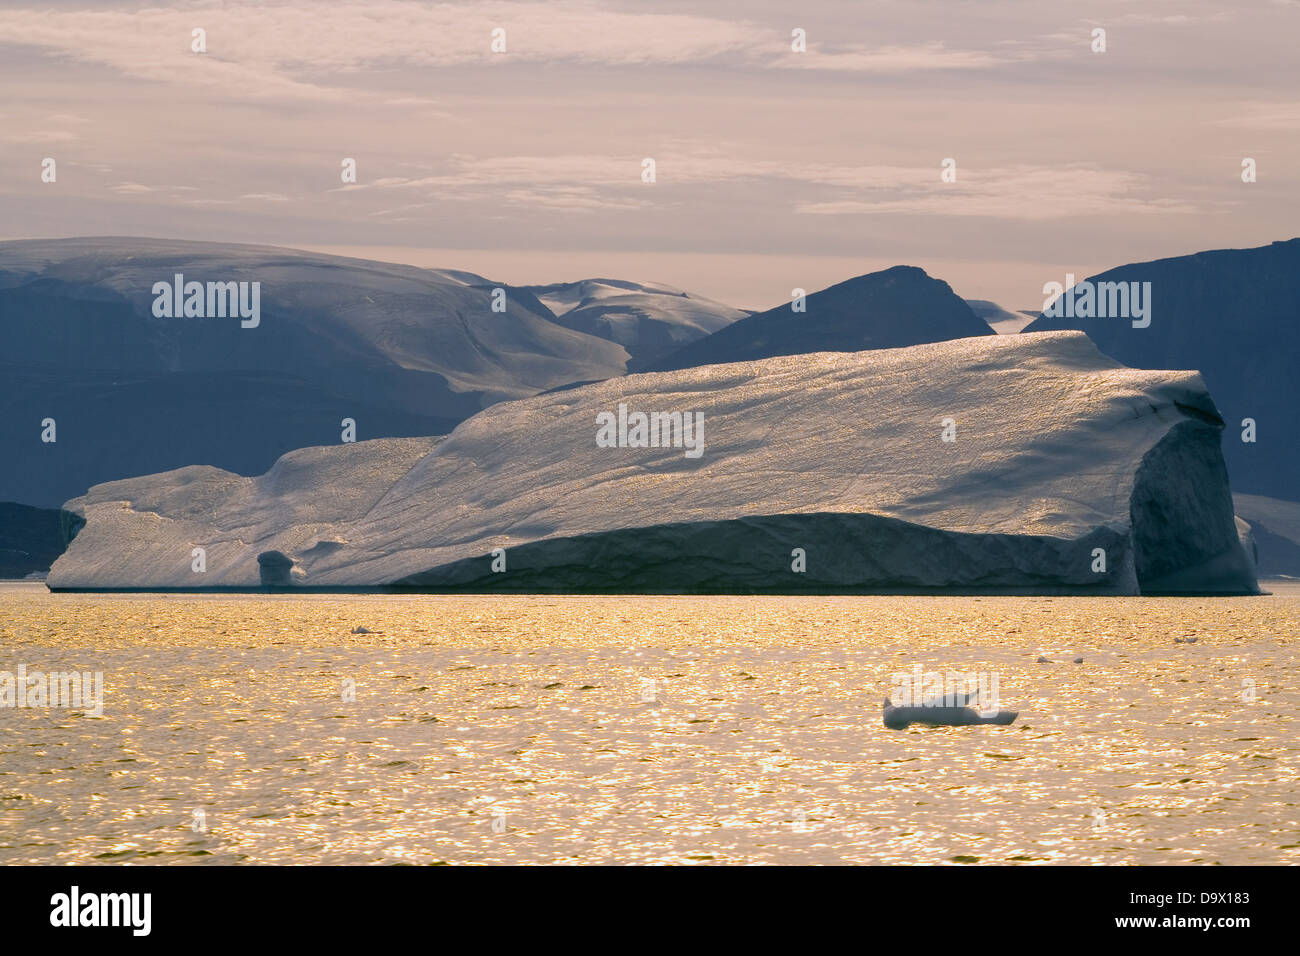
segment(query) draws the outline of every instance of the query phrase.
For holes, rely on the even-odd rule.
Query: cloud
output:
[[[1285,103],[1247,103],[1235,110],[1233,116],[1219,120],[1216,125],[1224,127],[1265,130],[1300,130],[1300,102],[1287,102]]]
[[[742,151],[679,147],[656,156],[657,183],[651,187],[640,182],[640,157],[561,154],[548,156],[456,157],[441,171],[424,177],[392,178],[345,188],[356,190],[395,191],[475,202],[501,202],[558,208],[630,208],[650,203],[636,190],[717,186],[728,182],[767,181],[774,187],[766,194],[775,202],[791,200],[795,212],[812,215],[847,215],[899,213],[933,216],[981,216],[1020,220],[1045,220],[1109,214],[1193,212],[1192,203],[1155,196],[1156,181],[1142,174],[1078,164],[1064,166],[1018,165],[987,169],[959,167],[957,183],[942,183],[939,166],[863,165],[795,162],[753,157]],[[796,198],[812,192],[825,196],[814,200]]]
[[[224,198],[216,197],[187,199],[182,202],[187,205],[202,206],[253,205],[269,202],[279,203],[291,201],[290,197],[277,193],[248,193],[235,197],[228,197]],[[167,187],[171,189],[194,189],[191,187]]]
[[[1117,18],[1115,22],[1124,22],[1145,23],[1167,25],[1192,25],[1228,21],[1230,17],[1226,10],[1201,14],[1163,14],[1144,12],[1129,12]]]
[[[882,191],[875,195],[799,204],[796,212],[818,215],[849,215],[895,213],[943,216],[973,216],[1020,220],[1046,220],[1115,214],[1188,213],[1197,211],[1195,206],[1182,200],[1164,199],[1151,195],[1152,181],[1142,174],[1079,165],[1061,168],[1024,165],[983,170],[959,170],[957,183],[941,183],[937,170],[930,171],[931,181],[922,188],[906,187],[890,195]]]
[[[269,4],[245,2],[209,3],[170,9],[102,10],[10,9],[0,21],[0,42],[35,47],[55,57],[108,67],[126,76],[161,83],[190,85],[248,98],[325,99],[340,87],[352,87],[366,70],[391,70],[395,64],[424,69],[523,62],[553,62],[613,66],[660,66],[716,61],[755,68],[802,68],[874,72],[987,68],[1005,59],[985,52],[950,50],[939,42],[908,46],[821,48],[815,43],[807,54],[791,54],[788,30],[735,18],[658,11],[632,12],[584,0],[423,4],[394,0],[321,4],[296,1]],[[380,103],[400,107],[434,104],[426,98],[366,92]],[[492,29],[506,29],[506,53],[491,52]],[[191,52],[192,32],[197,27],[206,32],[206,53]]]
[[[0,113],[0,143],[7,142],[26,144],[37,143],[53,144],[74,142],[83,138],[81,129],[88,121],[74,115],[63,113],[51,114],[37,108],[24,108]]]
[[[873,49],[859,47],[824,51],[811,47],[807,54],[786,58],[779,65],[790,67],[876,73],[896,73],[929,70],[962,70],[990,68],[1014,60],[1028,59],[1028,54],[1023,54],[1013,58],[980,51],[948,49],[942,42],[933,42],[910,46],[891,46]]]
[[[544,208],[587,211],[598,209],[633,209],[650,205],[649,200],[626,197],[615,197],[603,196],[591,188],[580,186],[565,187],[548,187],[529,189],[514,189],[505,191],[502,197],[506,202]]]

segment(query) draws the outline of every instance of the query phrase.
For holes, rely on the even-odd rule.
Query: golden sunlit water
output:
[[[0,584],[0,671],[103,671],[105,702],[101,718],[68,709],[0,708],[0,863],[1107,863],[1288,863],[1300,861],[1300,735],[1297,651],[1300,593],[1247,598],[356,596],[50,594],[39,584]],[[885,729],[880,708],[892,677],[914,668],[997,674],[1002,705],[1021,712],[1012,726]]]

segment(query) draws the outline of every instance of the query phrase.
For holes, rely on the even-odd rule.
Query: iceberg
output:
[[[907,706],[895,705],[887,698],[883,705],[883,725],[889,729],[906,729],[912,722],[935,726],[1009,725],[1018,717],[1018,711],[996,709],[982,710],[965,704],[952,706],[930,703]]]
[[[204,465],[102,484],[63,506],[70,545],[50,570],[50,589],[367,588],[443,591],[722,593],[1027,593],[1041,594],[1258,593],[1253,568],[1239,538],[1220,442],[1223,421],[1197,372],[1131,370],[1106,357],[1079,331],[968,338],[902,348],[789,356],[621,377],[490,406],[440,438],[386,439],[291,451],[261,477],[247,478]],[[671,442],[626,441],[597,444],[598,422],[623,407],[648,413],[670,430],[674,414],[703,416],[703,452],[692,458]]]

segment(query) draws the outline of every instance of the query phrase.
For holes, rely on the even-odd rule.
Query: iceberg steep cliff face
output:
[[[1246,594],[1257,590],[1252,568],[1239,541],[1219,439],[1222,422],[1198,374],[1128,369],[1105,357],[1079,332],[972,338],[898,349],[785,357],[624,377],[493,406],[468,419],[444,439],[397,439],[293,451],[260,478],[243,478],[211,468],[192,468],[100,485],[65,507],[85,522],[48,577],[51,588],[257,587],[263,580],[259,556],[277,551],[291,561],[290,586],[544,591],[805,592],[935,591],[1133,594],[1143,591]],[[679,414],[696,428],[674,447],[637,447],[639,413]],[[195,548],[205,549],[205,571],[192,570]]]

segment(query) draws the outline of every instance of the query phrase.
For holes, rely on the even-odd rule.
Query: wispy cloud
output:
[[[649,204],[647,190],[666,187],[704,187],[746,180],[766,180],[778,186],[772,197],[797,197],[802,192],[816,192],[829,198],[790,201],[794,212],[817,215],[904,213],[929,216],[981,216],[1022,220],[1043,220],[1126,213],[1180,213],[1196,211],[1190,202],[1160,198],[1158,182],[1143,174],[1080,164],[1057,167],[1038,165],[959,169],[957,183],[942,183],[939,166],[857,165],[779,161],[700,147],[672,150],[657,158],[657,186],[641,185],[639,156],[573,155],[488,157],[456,156],[445,170],[423,177],[385,179],[366,186],[340,187],[353,190],[397,191],[560,208],[630,208]]]
[[[874,73],[898,73],[935,70],[966,70],[990,68],[1005,63],[1033,58],[1038,54],[1023,52],[1014,56],[983,51],[951,49],[939,41],[909,46],[888,46],[876,48],[852,47],[823,50],[811,45],[808,54],[781,58],[775,65],[792,68],[834,70]]]
[[[1216,125],[1226,127],[1263,130],[1300,130],[1300,102],[1286,102],[1282,103],[1249,103],[1243,105],[1231,116],[1220,119]]]
[[[835,263],[960,262],[973,253],[1007,264],[998,281],[1018,290],[1021,264],[1040,258],[1106,263],[1292,235],[1300,180],[1282,160],[1300,147],[1294,38],[1300,4],[1276,2],[1233,7],[1216,0],[1093,0],[1084,8],[1023,0],[965,3],[726,0],[220,0],[9,0],[0,16],[0,161],[0,220],[7,236],[129,233],[266,242],[516,250],[521,262],[549,253],[557,271],[574,278],[605,259],[565,259],[563,250],[663,254],[695,276],[708,274],[695,255],[767,256],[746,278],[738,268],[716,296],[754,303],[746,281],[765,282],[788,256]],[[1240,182],[1241,157],[1260,160],[1259,184]],[[940,159],[958,157],[958,182],[940,182]],[[1108,28],[1109,52],[1092,53],[1091,29]],[[340,181],[345,156],[357,161],[358,183]],[[507,54],[490,52],[495,27],[506,29]],[[795,27],[807,28],[807,53],[790,49]],[[190,52],[194,28],[206,30],[207,53]],[[641,182],[643,158],[655,158],[657,183]],[[58,182],[44,178],[44,157],[57,159]]]
[[[1014,167],[960,171],[956,183],[941,183],[935,174],[933,182],[921,187],[899,184],[903,188],[870,196],[800,204],[796,211],[807,214],[840,215],[906,213],[911,215],[981,217],[1021,220],[1046,220],[1122,214],[1191,213],[1198,209],[1187,201],[1162,198],[1156,194],[1156,185],[1149,177],[1131,172],[1083,166],[1057,168],[1023,165]]]
[[[9,10],[0,21],[0,42],[30,46],[69,60],[103,65],[135,79],[203,87],[245,98],[322,98],[366,69],[402,64],[422,68],[519,62],[560,62],[607,66],[668,65],[721,61],[756,68],[794,68],[895,73],[922,70],[982,69],[1007,60],[1006,56],[975,50],[954,50],[938,42],[870,48],[812,41],[806,54],[792,54],[788,29],[738,18],[656,11],[633,12],[582,0],[564,0],[544,4],[521,2],[417,4],[398,0],[375,0],[365,3],[237,3],[108,11],[28,9]],[[431,98],[375,95],[379,101],[394,106],[437,105]],[[505,29],[506,53],[491,50],[493,29]],[[192,52],[192,30],[205,30],[206,53]]]

